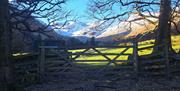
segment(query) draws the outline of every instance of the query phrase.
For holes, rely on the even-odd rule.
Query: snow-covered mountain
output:
[[[116,38],[120,38],[128,36],[134,36],[140,33],[143,33],[147,31],[155,29],[153,28],[156,26],[151,24],[147,21],[149,20],[139,20],[137,19],[142,18],[137,14],[132,14],[128,19],[127,21],[122,21],[122,22],[108,26],[107,25],[105,29],[100,30],[98,26],[102,24],[104,22],[102,21],[98,21],[90,23],[76,22],[71,21],[65,24],[58,23],[54,23],[53,27],[59,28],[60,29],[56,29],[56,32],[61,35],[65,36],[72,37],[76,38],[84,42],[88,41],[89,38],[94,37],[98,40],[101,41],[112,41]],[[150,17],[151,18],[146,18],[152,21],[157,21],[157,19]],[[136,21],[129,23],[128,21],[134,21],[132,20],[136,20]]]
[[[101,35],[103,31],[99,31],[95,28],[98,26],[97,22],[91,23],[85,24],[87,23],[78,22],[74,22],[72,21],[65,24],[57,23],[56,23],[52,26],[57,29],[55,31],[59,34],[64,36],[73,37],[78,39],[82,41],[83,42],[89,41],[87,40],[92,37],[96,37],[100,35],[100,33]]]
[[[137,14],[133,14],[125,21],[123,21],[118,24],[115,25],[107,28],[105,32],[104,32],[99,36],[97,36],[97,39],[102,40],[110,41],[114,40],[113,41],[118,39],[118,40],[131,37],[133,36],[137,36],[138,34],[142,34],[146,32],[148,32],[155,29],[156,23],[153,24],[148,21],[151,20],[153,22],[157,22],[157,19],[152,17],[148,17],[145,19],[144,19],[140,16]],[[155,15],[158,16],[158,14]]]

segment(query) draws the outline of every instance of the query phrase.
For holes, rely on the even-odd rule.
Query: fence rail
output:
[[[140,43],[138,46],[138,41],[134,41],[136,40],[129,42],[128,45],[125,44],[117,46],[81,46],[67,47],[47,46],[40,46],[40,53],[39,57],[36,62],[29,62],[21,63],[17,63],[17,68],[20,67],[26,67],[26,65],[31,65],[31,67],[28,68],[24,70],[18,70],[19,73],[30,71],[36,71],[43,79],[43,76],[49,74],[46,72],[50,72],[51,70],[51,73],[56,74],[66,72],[67,69],[72,69],[74,68],[70,68],[75,64],[73,63],[82,62],[106,62],[106,67],[112,64],[118,65],[118,63],[132,64],[131,67],[138,78],[139,73],[144,73],[139,69],[144,69],[140,66],[147,64],[152,64],[156,62],[161,62],[165,60],[166,60],[165,64],[166,68],[166,73],[169,74],[169,61],[167,57],[163,57],[166,56],[167,56],[167,54],[163,52],[152,53],[151,55],[143,56],[140,60],[138,52],[141,51],[149,49],[154,48],[154,45],[151,44],[150,46],[141,45]],[[104,51],[99,49],[105,49],[117,49],[121,48],[122,50],[118,52],[120,53],[110,52],[112,53],[102,52]],[[81,59],[84,57],[97,57],[100,56],[104,59],[95,59],[97,58],[91,59]],[[148,58],[151,58],[156,56],[162,56],[162,58],[158,58],[149,60]],[[120,59],[118,58],[122,56],[126,56],[128,58],[126,59]],[[80,51],[70,52],[73,50],[80,50],[78,49],[83,49]],[[132,52],[126,52],[130,49],[132,49]],[[165,45],[159,45],[156,47],[161,47]],[[146,61],[141,61],[142,58],[142,60],[146,59]],[[109,56],[113,56],[112,58]],[[167,49],[166,52],[168,52]],[[129,67],[129,66],[130,65],[126,66]],[[35,66],[32,65],[37,65]]]

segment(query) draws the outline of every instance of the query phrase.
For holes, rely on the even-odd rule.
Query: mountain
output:
[[[62,25],[64,24],[59,23],[55,23],[54,27],[55,27],[62,28],[55,31],[61,35],[66,36],[73,37],[85,43],[91,39],[89,38],[95,37],[97,41],[104,42],[109,42],[122,40],[131,38],[140,34],[143,34],[141,35],[154,31],[158,23],[158,19],[153,17],[143,17],[138,14],[139,13],[133,13],[135,14],[131,14],[129,18],[125,21],[117,22],[109,26],[108,25],[103,29],[99,28],[99,25],[102,25],[103,21],[98,21],[90,23],[76,22],[69,22],[63,26]],[[180,24],[179,21],[180,21],[179,18],[174,19],[174,20],[178,25],[178,29]],[[153,13],[154,16],[159,16],[159,13]],[[148,15],[150,13],[144,13],[144,15]],[[172,29],[174,33],[174,25],[172,28]]]
[[[97,36],[97,39],[101,41],[117,41],[130,38],[138,35],[139,34],[143,34],[150,31],[155,29],[156,24],[152,24],[148,21],[150,20],[154,22],[157,22],[157,19],[152,17],[148,17],[145,19],[144,19],[136,13],[135,13],[131,15],[130,16],[126,21],[122,21],[118,24],[111,27],[107,28],[107,30],[99,36]],[[156,16],[159,14],[155,13]],[[144,13],[145,15],[147,14],[145,13]]]
[[[106,28],[100,30],[100,29],[101,28],[97,27],[103,23],[103,21],[98,21],[90,23],[76,22],[74,22],[72,21],[65,24],[59,23],[54,23],[53,27],[58,28],[60,28],[55,31],[59,34],[65,36],[73,37],[78,39],[82,41],[82,42],[86,42],[90,39],[88,38],[94,37],[99,41],[113,41],[117,39],[125,38],[137,35],[137,34],[146,32],[150,30],[153,30],[154,26],[152,24],[149,28],[149,22],[146,20],[137,20],[133,22],[129,23],[128,21],[132,21],[141,17],[137,14],[132,14],[128,19],[127,21],[118,22],[112,25],[108,26],[106,26]],[[151,17],[147,19],[149,19],[153,21],[157,21],[157,19]],[[145,30],[141,31],[139,31],[143,29]]]
[[[98,23],[97,25],[97,22],[92,23],[88,24],[81,22],[74,22],[72,21],[65,24],[59,23],[54,23],[53,28],[57,28],[56,29],[55,31],[62,36],[64,36],[73,37],[78,39],[85,43],[86,42],[90,39],[88,38],[95,37],[96,37],[102,33],[104,31],[97,31],[96,26],[97,28]]]

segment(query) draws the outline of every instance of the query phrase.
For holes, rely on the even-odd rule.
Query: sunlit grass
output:
[[[108,60],[101,55],[93,56],[87,56],[81,55],[80,57],[75,60],[85,60],[83,61],[88,60]],[[98,50],[102,53],[120,53],[126,48],[108,48],[110,49],[104,48],[98,48],[100,49],[96,49]],[[172,36],[172,46],[173,48],[177,53],[180,49],[180,35],[176,36]],[[143,41],[138,43],[139,46],[137,47],[140,48],[151,46],[155,44],[153,44],[155,40],[151,39],[152,40]],[[145,50],[139,51],[138,50],[138,55],[141,56],[151,54],[153,50],[153,48],[150,48]],[[96,65],[104,65],[108,63],[109,62],[77,62],[77,64],[81,64]],[[128,60],[128,57],[130,56],[125,56],[123,55],[119,57],[115,60]],[[133,52],[133,48],[129,48],[125,53],[132,54]],[[115,58],[117,56],[115,55],[107,55],[107,57],[111,59],[111,60]],[[72,50],[69,52],[81,52],[85,49],[80,49],[82,50]],[[89,51],[85,52],[87,53],[88,52],[93,53],[97,53],[91,50]]]
[[[75,60],[84,60],[84,62],[79,62],[76,63],[78,64],[82,64],[89,65],[100,66],[108,64],[108,62],[109,61],[105,62],[103,60],[108,60],[105,58],[101,55],[97,55],[93,56],[95,55],[88,56],[82,55]],[[120,53],[124,50],[126,49],[124,48],[95,48],[98,50],[102,53],[115,53],[119,54]],[[180,35],[176,36],[172,36],[172,46],[175,51],[178,52],[180,51]],[[148,40],[140,42],[137,44],[139,45],[138,48],[141,48],[154,45],[154,40],[152,39],[150,40]],[[138,51],[138,54],[139,56],[151,54],[153,50],[153,48],[149,48],[151,49],[141,50],[143,51]],[[16,57],[29,55],[29,53],[17,53],[13,54],[13,57]],[[128,60],[128,57],[130,57],[126,55],[122,55],[115,60],[126,60],[124,61]],[[79,49],[77,50],[69,50],[69,52],[75,53],[82,52],[86,49]],[[133,48],[129,48],[125,53],[126,54],[133,54]],[[106,55],[109,59],[113,60],[117,55]],[[91,53],[98,54],[98,53],[91,49],[85,53]],[[93,60],[95,61],[93,62],[85,62],[87,60]],[[130,43],[128,44],[119,44],[122,45],[133,45]],[[117,64],[122,64],[122,62],[118,62]],[[96,60],[100,60],[99,62],[96,62],[95,62]],[[100,63],[101,59],[104,62],[101,62]],[[75,57],[75,55],[71,56],[74,57]]]
[[[14,57],[19,56],[29,55],[28,54],[30,53],[16,53],[11,55]]]
[[[178,52],[180,51],[180,35],[178,36],[174,36],[170,37],[172,38],[172,46],[175,51]]]
[[[103,66],[108,64],[108,62],[77,62],[77,64],[83,65],[87,65],[98,66]]]

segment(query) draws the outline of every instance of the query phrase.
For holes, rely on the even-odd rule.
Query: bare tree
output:
[[[1,73],[0,78],[0,89],[3,91],[9,91],[11,86],[12,90],[13,88],[13,79],[12,75],[13,76],[12,72],[11,57],[11,46],[10,37],[9,37],[11,34],[9,26],[9,21],[10,17],[9,12],[9,7],[8,0],[1,0],[0,3],[0,34],[1,32],[0,37],[0,75]]]
[[[172,17],[176,11],[176,7],[179,7],[179,0],[92,0],[90,4],[90,11],[89,11],[91,15],[92,16],[96,19],[104,21],[109,23],[112,24],[112,22],[120,22],[125,21],[130,23],[128,24],[130,24],[135,21],[141,20],[145,20],[152,24],[158,24],[158,25],[155,30],[156,30],[155,36],[156,34],[155,42],[155,46],[157,45],[164,44],[168,45],[168,46],[171,51],[171,41],[170,32],[172,20],[173,17]],[[135,13],[139,15],[140,17],[133,19],[132,19],[129,21],[130,14],[131,15]],[[159,48],[157,47],[153,49],[159,51],[163,48]],[[154,18],[159,20],[157,21],[153,21],[149,18]],[[157,14],[159,11],[159,16],[157,16]],[[175,25],[176,25],[176,23],[172,23]]]
[[[0,90],[3,91],[12,91],[14,90],[13,86],[16,84],[14,84],[13,73],[13,65],[11,59],[12,54],[11,47],[11,37],[12,31],[19,31],[23,32],[27,31],[32,32],[37,32],[45,34],[44,32],[46,32],[51,31],[48,29],[50,25],[51,25],[56,21],[61,21],[65,24],[68,20],[69,19],[70,11],[65,10],[63,7],[65,3],[68,0],[14,0],[10,3],[9,4],[8,0],[0,0],[0,46]],[[41,19],[47,23],[45,25],[36,28],[32,28],[32,22],[28,22],[33,19]]]
[[[26,46],[26,48],[24,47],[19,50],[20,51],[26,50],[32,47],[34,45],[30,45],[28,44],[33,44],[30,42],[38,41],[36,40],[41,38],[37,38],[38,36],[44,39],[45,38],[54,39],[58,39],[58,38],[54,30],[55,29],[57,29],[62,28],[68,21],[72,21],[76,20],[71,15],[71,11],[65,9],[66,1],[68,0],[17,0],[15,1],[11,2],[10,8],[11,22],[11,27],[12,33],[16,36],[15,34],[20,33],[19,36],[22,38],[23,42],[18,44],[18,45],[22,46],[22,45],[22,43],[24,43],[23,45],[28,45]],[[57,21],[61,23],[61,27],[60,26],[56,27],[52,27]],[[14,41],[18,38],[14,38],[13,36],[13,43],[17,43],[15,42]],[[27,41],[27,39],[30,39],[31,37],[31,41]],[[13,49],[17,49],[15,48],[13,47]],[[36,36],[36,37],[34,36],[35,34]],[[33,36],[35,37],[32,37]]]
[[[160,3],[160,11],[159,20],[158,27],[156,33],[157,37],[156,35],[155,42],[155,44],[158,45],[164,44],[168,46],[169,49],[173,48],[171,46],[171,36],[170,32],[171,28],[171,21],[170,23],[171,19],[171,0],[161,0]],[[164,50],[160,47],[156,47],[155,50],[160,51]]]
[[[22,31],[39,32],[41,33],[51,31],[48,29],[46,29],[50,27],[49,26],[53,25],[54,22],[59,21],[60,21],[65,24],[68,21],[73,19],[71,17],[70,19],[71,11],[66,10],[63,6],[65,6],[65,4],[67,0],[17,0],[13,2],[12,1],[10,9],[11,13],[11,28],[18,29],[16,30]],[[30,24],[33,22],[28,22],[34,18],[41,21],[45,22],[44,26],[40,26],[37,28],[32,28],[30,27],[34,24]],[[52,28],[51,30],[53,30]]]

